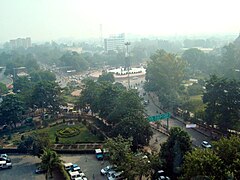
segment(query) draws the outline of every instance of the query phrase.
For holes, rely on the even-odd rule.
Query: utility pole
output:
[[[125,55],[127,62],[125,63],[128,63],[128,89],[130,89],[130,78],[129,74],[130,66],[130,60],[129,56],[128,47],[131,43],[130,42],[126,42],[125,44],[126,48],[126,55]]]

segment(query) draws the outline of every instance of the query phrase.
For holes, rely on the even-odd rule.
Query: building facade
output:
[[[22,48],[27,48],[31,47],[31,38],[29,37],[25,38],[20,38],[14,39],[9,41],[9,46],[11,49]]]
[[[108,38],[105,38],[104,41],[104,46],[105,52],[112,51],[119,51],[124,50],[125,34],[123,33],[121,34],[116,35],[112,35]]]

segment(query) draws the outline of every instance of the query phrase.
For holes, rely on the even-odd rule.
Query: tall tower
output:
[[[102,34],[102,24],[100,24],[100,35],[99,33],[100,46],[103,47],[103,43]]]
[[[126,42],[125,44],[126,48],[126,55],[125,56],[127,65],[128,75],[128,91],[130,88],[130,75],[129,77],[130,71],[129,73],[130,67],[130,62],[129,51],[128,47],[131,43],[130,42]]]

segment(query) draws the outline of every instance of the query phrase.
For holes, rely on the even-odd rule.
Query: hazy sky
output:
[[[0,0],[0,43],[8,40],[20,37],[31,37],[33,42],[41,40],[55,40],[61,38],[75,38],[79,39],[88,38],[98,38],[100,33],[100,23],[102,27],[103,36],[122,32],[145,35],[174,35],[202,33],[211,33],[215,32],[219,33],[228,32],[236,33],[240,32],[240,0]]]

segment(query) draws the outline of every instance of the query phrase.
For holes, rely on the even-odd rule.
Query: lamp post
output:
[[[130,89],[130,79],[129,74],[130,66],[130,62],[128,50],[128,47],[131,43],[130,42],[126,42],[125,44],[126,48],[126,55],[125,56],[127,60],[128,64],[128,89]]]

